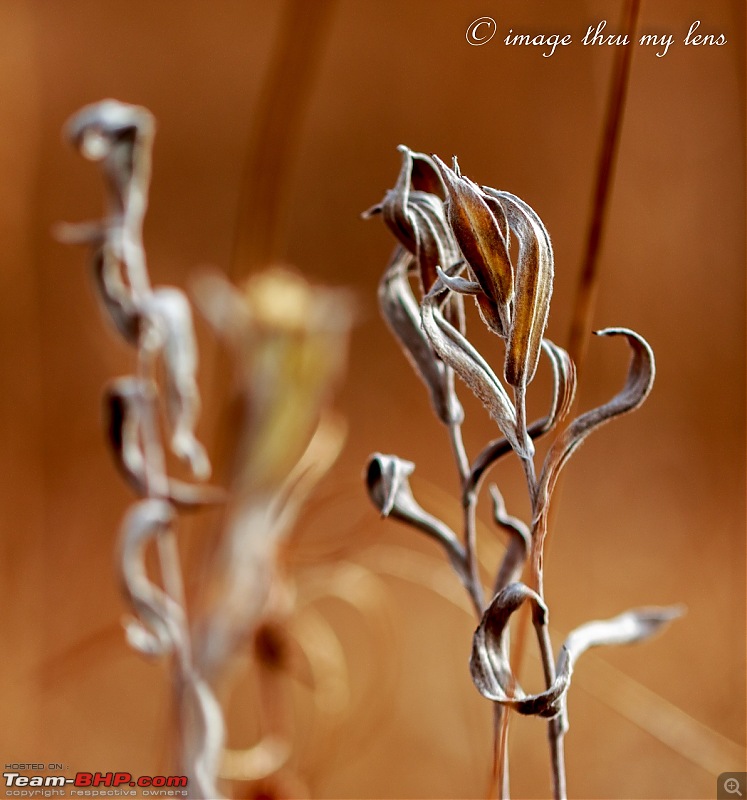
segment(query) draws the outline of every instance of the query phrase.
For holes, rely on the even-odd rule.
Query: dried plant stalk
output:
[[[142,108],[107,100],[80,110],[66,125],[67,136],[83,156],[99,164],[106,182],[107,214],[100,222],[60,227],[58,233],[63,240],[89,244],[92,248],[93,281],[102,306],[114,327],[136,350],[136,375],[117,379],[106,391],[107,431],[117,464],[140,499],[129,512],[120,531],[119,560],[123,590],[135,615],[127,624],[127,637],[131,646],[148,656],[170,655],[180,748],[180,766],[188,777],[189,795],[196,798],[221,797],[215,781],[224,737],[223,717],[216,699],[194,665],[175,530],[177,508],[193,508],[223,500],[220,490],[175,481],[168,477],[159,410],[162,400],[168,424],[168,447],[201,481],[210,475],[210,460],[194,433],[201,403],[196,381],[197,353],[190,304],[180,288],[151,286],[142,239],[142,224],[147,205],[152,141],[156,125],[151,114]],[[145,565],[146,549],[155,542],[164,583],[163,589],[149,579]],[[158,384],[159,366],[165,376],[163,388]]]
[[[326,408],[343,369],[353,307],[346,292],[313,288],[295,272],[277,269],[252,277],[240,291],[218,275],[204,275],[196,285],[199,304],[210,322],[236,349],[242,416],[237,422],[234,476],[228,491],[199,483],[210,475],[210,461],[195,432],[201,404],[196,375],[198,359],[190,302],[179,288],[151,286],[142,240],[142,224],[147,202],[154,120],[147,110],[109,100],[82,109],[67,123],[67,136],[83,155],[99,164],[106,183],[106,216],[99,222],[58,227],[60,239],[91,245],[94,287],[113,329],[135,349],[135,374],[114,379],[105,390],[105,424],[115,463],[139,499],[125,517],[119,538],[118,561],[122,591],[133,613],[125,625],[128,644],[148,657],[170,656],[180,771],[188,777],[189,797],[214,800],[222,796],[217,782],[224,754],[224,721],[214,686],[267,613],[271,591],[277,580],[278,549],[296,519],[301,503],[337,457],[344,437],[344,424]],[[200,621],[192,630],[187,613],[176,534],[179,513],[226,503],[217,559],[209,572],[206,607],[193,615]],[[273,732],[251,749],[263,769],[279,769],[289,756],[289,742]],[[168,450],[192,472],[194,483],[171,478],[166,469]],[[154,546],[160,560],[161,584],[148,576],[145,554]],[[236,759],[228,758],[230,776],[236,777]]]
[[[568,422],[576,388],[576,368],[567,352],[544,336],[549,310],[554,269],[551,240],[538,214],[513,194],[477,184],[462,175],[455,158],[451,169],[443,161],[400,147],[404,159],[396,186],[365,216],[380,213],[400,244],[379,288],[380,306],[390,328],[429,390],[437,418],[448,427],[451,448],[461,479],[459,499],[464,512],[462,537],[417,503],[407,480],[415,465],[394,455],[373,454],[365,477],[370,498],[383,517],[390,516],[429,535],[441,545],[469,595],[479,622],[473,641],[471,672],[477,690],[496,705],[494,726],[501,797],[508,797],[507,711],[547,718],[554,798],[566,797],[563,738],[568,726],[566,700],[576,659],[591,646],[632,643],[649,637],[682,612],[679,608],[635,609],[610,620],[583,624],[569,635],[556,660],[549,636],[547,603],[544,594],[544,547],[553,492],[562,469],[583,440],[599,426],[642,405],[652,387],[655,373],[653,350],[639,334],[624,328],[607,328],[598,335],[624,337],[633,355],[624,387],[611,401]],[[508,514],[501,493],[492,485],[494,521],[510,536],[506,552],[491,583],[492,597],[487,602],[478,571],[475,517],[479,490],[490,467],[512,451],[523,464],[531,510],[530,525]],[[544,692],[528,696],[521,688],[509,661],[508,640],[511,615],[529,601],[546,683]],[[503,435],[487,444],[471,463],[461,441],[462,412],[453,381],[454,374],[479,398]],[[484,325],[504,342],[505,358],[502,379],[470,341],[462,315],[452,314],[467,295],[473,297]],[[529,425],[525,411],[526,394],[543,351],[551,363],[554,389],[549,414]],[[534,439],[559,430],[538,470],[535,464]],[[420,277],[421,296],[417,300],[407,276]],[[426,282],[422,275],[435,271],[436,279]],[[529,570],[529,584],[521,582],[524,571]]]

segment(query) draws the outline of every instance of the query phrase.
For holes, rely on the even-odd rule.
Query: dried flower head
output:
[[[335,461],[344,440],[344,425],[329,409],[332,394],[345,366],[348,336],[353,317],[353,303],[347,291],[315,287],[290,269],[274,268],[251,277],[239,288],[217,273],[205,273],[195,283],[194,292],[199,309],[236,353],[239,415],[225,531],[218,549],[206,615],[200,627],[198,651],[202,670],[212,677],[240,645],[264,612],[276,573],[278,547],[288,534],[306,496]]]
[[[342,374],[346,361],[347,339],[353,316],[353,303],[348,291],[313,286],[290,269],[274,268],[249,278],[239,289],[216,273],[203,275],[195,285],[196,301],[206,317],[219,333],[225,335],[238,354],[240,390],[248,427],[236,465],[241,474],[240,482],[249,490],[265,485],[274,485],[286,478],[307,447],[319,425],[321,416]]]

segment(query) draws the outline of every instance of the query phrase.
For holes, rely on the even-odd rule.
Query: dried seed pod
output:
[[[457,243],[482,292],[476,295],[480,311],[486,323],[494,332],[503,337],[507,336],[511,326],[511,305],[514,293],[514,275],[505,234],[505,222],[500,223],[494,212],[488,204],[481,189],[456,171],[451,169],[434,155],[434,160],[440,171],[446,185],[448,194],[447,217]]]
[[[540,218],[529,205],[510,193],[483,187],[485,195],[494,198],[502,208],[511,231],[517,238],[519,247],[515,278],[515,293],[513,299],[511,326],[509,331],[505,366],[505,376],[508,383],[515,387],[525,386],[533,379],[538,363],[542,339],[546,327],[552,291],[554,265],[552,249],[549,236]]]
[[[202,277],[195,285],[195,298],[199,309],[237,351],[240,373],[237,378],[245,427],[237,447],[234,492],[251,494],[260,488],[281,486],[306,449],[319,425],[321,415],[344,369],[349,332],[353,321],[353,301],[348,291],[311,286],[304,278],[288,269],[277,267],[251,277],[241,290],[217,274]]]

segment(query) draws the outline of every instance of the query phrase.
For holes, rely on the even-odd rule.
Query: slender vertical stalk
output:
[[[584,365],[599,280],[599,259],[611,193],[632,61],[632,46],[618,48],[611,78],[602,140],[597,163],[595,187],[586,240],[586,246],[577,288],[569,340],[568,352],[579,376]],[[551,755],[555,799],[564,798],[566,793],[563,734],[559,720],[555,718],[549,722],[548,733]],[[540,597],[544,600],[544,577],[543,570],[544,550],[549,531],[547,515],[543,514],[532,530],[531,581]],[[555,678],[552,648],[546,626],[542,626],[539,635],[546,686],[551,686]],[[630,41],[634,41],[641,0],[626,0],[624,12],[624,25]],[[527,617],[521,615],[515,651],[514,675],[518,678],[525,646]],[[559,484],[555,488],[555,503],[552,508],[553,517],[556,513]]]
[[[496,792],[499,791],[500,800],[509,800],[510,796],[509,766],[508,757],[508,742],[509,710],[498,703],[493,703],[493,733],[494,739],[492,772],[487,794],[488,800],[492,800],[496,796]]]
[[[564,754],[564,744],[559,717],[556,716],[548,721],[548,738],[550,749],[553,780],[553,796],[555,800],[565,800],[567,795]],[[544,675],[547,688],[551,687],[555,681],[556,675],[552,646],[546,621],[535,619],[534,622],[537,632]]]
[[[464,446],[461,425],[458,423],[451,423],[448,428],[451,447],[454,456],[462,486],[464,485],[468,478],[470,473],[470,466],[468,457]]]
[[[287,184],[293,157],[302,127],[303,115],[309,100],[316,72],[320,62],[334,6],[334,0],[286,0],[280,29],[273,51],[268,73],[263,86],[247,151],[230,276],[235,279],[243,278],[253,267],[264,266],[280,256],[279,239],[287,197]]]
[[[568,353],[575,364],[579,377],[584,365],[599,280],[599,258],[606,223],[622,129],[623,118],[631,69],[633,45],[618,48],[610,83],[603,136],[597,162],[596,178],[590,218],[587,231],[585,252],[576,292],[573,315],[569,337]],[[624,15],[624,28],[630,41],[634,41],[641,0],[626,0]]]
[[[479,619],[485,606],[484,593],[479,574],[479,563],[477,555],[476,528],[476,516],[477,494],[473,491],[469,491],[463,499],[465,545],[465,554],[466,566],[471,585],[470,593],[475,604],[478,618]]]

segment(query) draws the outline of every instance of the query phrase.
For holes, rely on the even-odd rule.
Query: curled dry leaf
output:
[[[554,429],[557,424],[566,417],[572,404],[576,388],[576,375],[575,366],[565,350],[554,344],[549,339],[543,339],[542,345],[551,362],[553,374],[553,395],[548,415],[530,424],[527,429],[528,436],[533,441]],[[512,451],[512,445],[504,436],[488,443],[478,455],[471,466],[469,475],[464,487],[464,492],[470,492],[478,489],[485,474],[493,464]]]
[[[494,587],[494,594],[498,593],[509,584],[519,580],[530,551],[531,543],[531,536],[528,526],[518,518],[508,514],[503,497],[498,488],[495,484],[491,484],[489,488],[493,503],[493,516],[496,524],[509,534],[509,542],[499,568]]]
[[[546,457],[538,484],[537,503],[538,515],[546,512],[548,503],[559,474],[564,465],[573,453],[590,433],[609,420],[634,410],[642,404],[650,392],[653,385],[655,374],[655,363],[652,349],[643,337],[631,330],[623,328],[607,328],[596,333],[602,336],[624,336],[633,352],[625,385],[621,391],[608,403],[582,414],[567,427],[553,444]]]
[[[245,781],[262,779],[279,771],[288,761],[292,753],[291,745],[287,740],[274,734],[269,733],[253,746],[242,750],[227,749],[223,752],[219,774],[224,779]]]
[[[141,242],[142,222],[147,206],[147,195],[150,176],[150,157],[155,127],[154,117],[146,109],[112,100],[105,100],[81,109],[65,125],[65,135],[85,158],[101,163],[107,184],[108,215],[103,224],[112,256],[121,262],[127,274],[127,282],[136,296],[149,290],[149,281]]]
[[[392,517],[420,530],[443,546],[462,581],[467,580],[464,550],[456,535],[445,523],[423,510],[413,496],[408,479],[416,467],[413,463],[392,455],[374,453],[369,459],[365,476],[366,485],[370,498],[383,517]]]
[[[129,645],[147,656],[157,656],[173,652],[180,665],[181,678],[179,715],[183,730],[192,732],[184,743],[186,763],[190,765],[190,784],[197,797],[221,798],[214,779],[223,746],[224,728],[221,709],[214,695],[203,679],[199,677],[192,666],[189,646],[186,636],[186,619],[183,607],[148,578],[145,563],[145,550],[149,544],[169,531],[174,522],[174,510],[167,501],[150,498],[139,502],[130,509],[123,523],[119,543],[119,563],[124,594],[135,612],[137,618],[126,621],[126,633]]]
[[[493,701],[512,708],[521,714],[554,717],[563,712],[565,699],[576,660],[587,650],[595,646],[630,644],[650,638],[666,624],[682,614],[682,608],[672,607],[634,609],[609,620],[588,622],[571,632],[561,649],[557,662],[555,679],[549,688],[538,694],[526,695],[514,677],[506,653],[507,628],[511,616],[526,600],[532,603],[534,626],[538,629],[547,624],[547,609],[539,595],[524,584],[516,582],[508,585],[495,596],[484,613],[473,639],[473,650],[470,664],[473,681],[482,695]]]
[[[116,329],[130,345],[137,346],[142,328],[142,319],[138,307],[133,301],[131,291],[124,283],[118,261],[108,252],[110,247],[106,244],[95,250],[92,256],[94,285],[99,299],[109,319],[113,322]]]
[[[486,361],[465,337],[444,318],[437,306],[438,297],[432,293],[424,299],[421,307],[422,325],[438,356],[461,378],[484,405],[516,452],[526,454],[525,446],[517,435],[516,411],[500,381]]]
[[[548,339],[543,337],[542,347],[549,357],[553,373],[553,395],[550,412],[547,416],[543,433],[553,430],[558,423],[565,419],[571,408],[575,395],[577,383],[575,365],[566,351]]]
[[[142,445],[142,405],[155,403],[155,386],[138,378],[127,376],[111,381],[104,391],[104,407],[105,425],[115,462],[125,478],[139,496],[153,495],[153,488],[148,485],[145,456]],[[167,499],[180,510],[193,510],[225,502],[227,493],[220,488],[186,483],[169,477]]]
[[[415,469],[414,463],[395,456],[376,453],[369,458],[365,476],[366,484],[370,498],[383,517],[388,517],[396,507],[405,508],[410,505],[417,506],[410,490],[408,479]]]
[[[470,666],[473,682],[482,695],[493,701],[512,708],[520,714],[553,717],[560,712],[559,700],[567,688],[569,676],[559,676],[549,689],[539,694],[527,695],[516,680],[511,670],[507,654],[508,623],[512,614],[526,601],[531,602],[535,628],[547,623],[547,607],[539,595],[523,583],[513,582],[498,592],[486,609],[474,636]]]
[[[145,549],[149,543],[169,530],[174,521],[174,510],[166,500],[150,498],[140,501],[130,509],[123,523],[120,535],[118,561],[124,593],[138,617],[125,623],[128,643],[135,649],[147,655],[161,655],[181,646],[181,639],[184,628],[184,613],[182,607],[148,578],[145,563]]]
[[[462,422],[464,414],[453,390],[453,374],[436,355],[430,342],[423,330],[418,307],[407,277],[409,267],[413,257],[400,247],[396,250],[379,286],[379,304],[382,316],[418,375],[429,390],[432,406],[438,418],[446,425]]]
[[[145,322],[142,339],[142,345],[152,353],[160,352],[164,365],[166,388],[166,409],[171,428],[171,449],[177,457],[188,463],[195,477],[202,479],[209,477],[211,470],[206,452],[195,436],[195,428],[200,411],[200,397],[196,379],[198,359],[191,308],[186,296],[180,289],[173,287],[159,287],[147,295],[142,302],[142,312]]]
[[[339,456],[345,442],[347,427],[342,417],[331,411],[323,411],[318,427],[307,447],[276,494],[277,513],[276,522],[279,530],[288,530],[298,517],[303,505],[321,480],[330,470]]]
[[[402,145],[398,149],[402,155],[402,164],[395,187],[387,192],[382,202],[365,213],[364,218],[381,213],[387,226],[407,251],[415,257],[419,272],[422,292],[427,293],[436,281],[438,267],[446,268],[459,259],[459,251],[446,219],[442,198],[445,188],[433,161],[428,155],[415,152]]]
[[[668,623],[684,615],[684,608],[679,606],[632,609],[608,620],[588,622],[573,630],[567,638],[562,647],[558,658],[557,675],[567,674],[570,679],[573,668],[580,655],[590,648],[599,646],[632,644],[653,637]],[[568,717],[565,709],[567,698],[563,697],[561,713],[562,733],[568,732]]]

